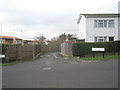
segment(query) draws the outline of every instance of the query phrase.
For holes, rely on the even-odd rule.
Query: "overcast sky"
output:
[[[77,22],[77,20],[79,16],[79,14],[84,13],[84,14],[91,13],[117,13],[118,11],[118,1],[120,0],[0,0],[0,26],[2,23],[2,35],[7,36],[13,36],[25,39],[33,39],[39,33],[43,34],[43,35],[49,39],[50,39],[53,37],[59,36],[61,34],[65,32],[65,33],[76,34],[79,36],[79,30]],[[21,34],[21,29],[22,29],[23,34],[23,38]]]

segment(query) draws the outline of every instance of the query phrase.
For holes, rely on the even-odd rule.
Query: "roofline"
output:
[[[84,16],[86,18],[119,18],[120,17],[120,13],[104,13],[106,14],[102,13],[104,14],[80,14],[78,20],[77,19],[77,24],[79,24],[82,16]]]
[[[23,40],[17,37],[5,36],[0,36],[0,39],[10,39],[11,40],[15,38],[17,40]]]
[[[81,14],[78,16],[84,16],[86,18],[93,18],[97,17],[97,18],[102,16],[103,18],[110,17],[120,17],[120,13],[107,13],[109,14],[104,13],[102,14]]]
[[[6,39],[13,40],[13,38],[0,38],[1,39]],[[15,38],[15,40],[23,40],[21,39]]]
[[[120,14],[120,13],[96,13],[84,14],[85,13],[79,15],[116,15]]]

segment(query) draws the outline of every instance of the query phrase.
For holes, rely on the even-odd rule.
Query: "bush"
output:
[[[82,56],[80,57],[90,54],[92,54],[92,50],[91,52],[93,46],[94,47],[99,48],[97,47],[101,48],[105,48],[105,52],[110,53],[115,52],[113,53],[118,52],[120,52],[120,41],[115,41],[113,42],[102,42],[88,43],[74,43],[73,45],[73,49],[72,47],[73,51],[73,55],[76,56]]]

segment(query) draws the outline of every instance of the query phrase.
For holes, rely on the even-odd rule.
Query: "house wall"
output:
[[[118,19],[118,40],[120,40],[120,16]]]
[[[13,39],[13,44],[22,44],[22,40],[16,40],[14,41]]]
[[[15,40],[15,41],[11,39],[1,39],[0,40],[2,40],[2,43],[5,44],[22,44],[22,40]]]
[[[120,17],[118,17],[118,38],[120,41]],[[120,0],[118,3],[118,12],[120,15]]]
[[[2,39],[0,39],[0,44],[2,44]]]
[[[12,44],[13,42],[13,40],[9,39],[2,39],[2,43],[5,44]]]
[[[79,24],[79,38],[81,39],[85,39],[86,33],[86,18],[82,16],[82,17]]]
[[[118,18],[86,18],[86,26],[85,35],[86,33],[85,38],[85,42],[94,42],[94,37],[97,36],[108,36],[106,37],[114,36],[114,40],[118,40]],[[114,20],[114,24],[115,22],[114,27],[115,28],[95,28],[94,25],[94,20]],[[108,37],[107,40],[108,42]]]

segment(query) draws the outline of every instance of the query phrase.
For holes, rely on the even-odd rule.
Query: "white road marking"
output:
[[[42,68],[42,70],[51,70],[53,68],[48,67],[50,68]]]
[[[44,64],[49,65],[51,64],[51,62],[47,62]]]
[[[67,59],[69,58],[65,58],[63,59]]]
[[[42,57],[44,56],[39,56]]]
[[[54,57],[57,58],[58,58],[56,55],[56,53],[54,53]]]
[[[95,62],[99,62],[99,60],[95,61],[93,61],[81,60],[83,62],[91,62],[89,63]]]
[[[47,55],[49,57],[52,55]]]

